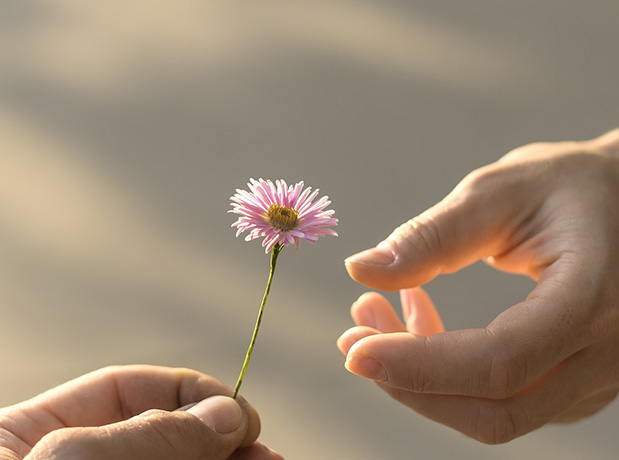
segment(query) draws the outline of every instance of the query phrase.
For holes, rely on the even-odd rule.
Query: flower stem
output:
[[[271,251],[270,271],[264,295],[261,303],[258,315],[251,340],[245,359],[233,393],[232,398],[236,399],[238,393],[244,377],[249,361],[251,357],[261,322],[267,298],[269,294],[272,282],[278,256],[284,246],[284,245],[277,243]]]

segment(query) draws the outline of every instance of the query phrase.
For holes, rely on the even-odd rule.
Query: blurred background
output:
[[[365,289],[347,278],[342,259],[379,241],[404,221],[440,200],[468,172],[527,142],[591,138],[619,125],[618,3],[614,1],[557,0],[535,1],[336,0],[239,2],[234,0],[111,0],[107,2],[4,0],[0,2],[0,353],[0,405],[12,404],[93,369],[112,364],[145,363],[196,368],[233,386],[245,354],[268,272],[268,259],[259,244],[235,239],[228,198],[251,177],[303,181],[331,197],[341,236],[282,253],[257,346],[241,391],[262,413],[263,441],[290,459],[424,459],[617,458],[619,409],[616,403],[591,419],[572,425],[546,427],[506,445],[486,447],[419,416],[345,370],[334,341],[352,324],[347,309]],[[484,327],[497,313],[524,298],[533,285],[529,279],[495,272],[479,263],[453,275],[443,276],[427,286],[449,329]]]

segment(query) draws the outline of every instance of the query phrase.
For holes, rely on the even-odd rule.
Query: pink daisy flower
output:
[[[231,225],[237,229],[236,237],[244,232],[250,231],[244,240],[250,241],[264,236],[262,244],[267,254],[276,245],[284,246],[294,243],[298,251],[301,238],[315,244],[320,236],[330,235],[337,236],[336,231],[324,227],[337,226],[338,220],[333,217],[334,211],[324,209],[331,203],[326,195],[315,202],[319,189],[312,191],[310,187],[303,189],[304,182],[300,182],[292,186],[288,186],[284,180],[276,180],[275,184],[270,180],[258,180],[250,179],[248,186],[250,191],[237,189],[235,195],[231,198],[233,210],[228,211],[240,215],[237,221]]]

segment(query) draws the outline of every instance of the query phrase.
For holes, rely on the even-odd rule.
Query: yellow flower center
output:
[[[284,231],[289,231],[295,228],[298,224],[298,214],[296,210],[273,203],[269,208],[266,216],[269,223],[274,227]]]

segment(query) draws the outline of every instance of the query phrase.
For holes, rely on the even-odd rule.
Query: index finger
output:
[[[441,201],[429,209],[398,227],[384,240],[375,247],[354,255],[345,260],[346,269],[354,280],[371,288],[392,291],[423,285],[440,274],[451,273],[469,265],[480,259],[506,253],[514,243],[510,237],[538,206],[545,194],[544,188],[549,186],[547,180],[534,187],[530,184],[537,178],[532,174],[524,174],[521,166],[505,166],[495,163],[474,171],[467,176]],[[512,196],[519,196],[517,201]]]

